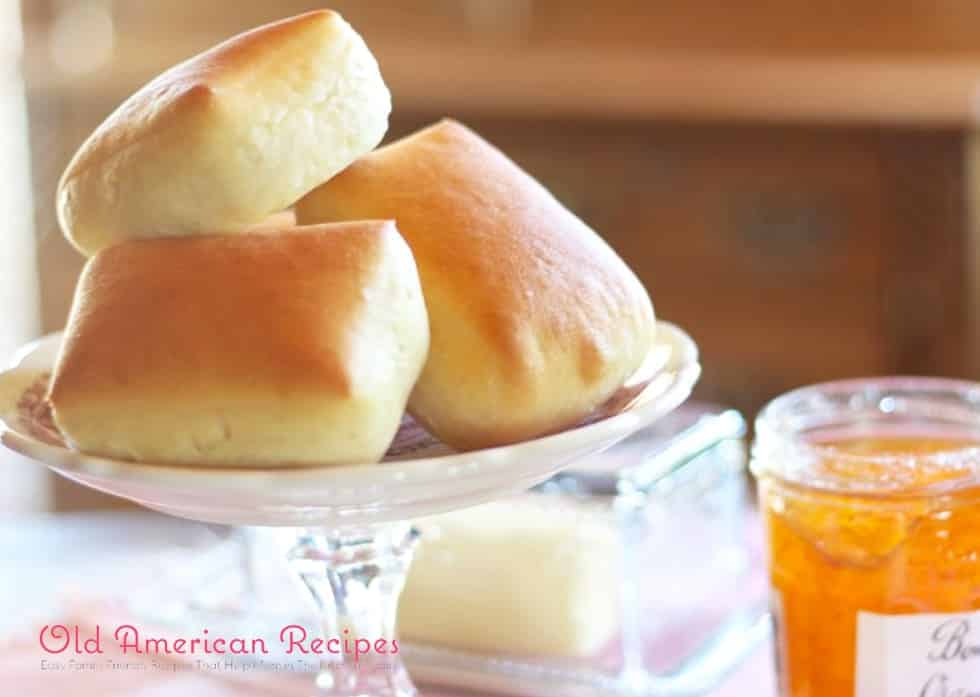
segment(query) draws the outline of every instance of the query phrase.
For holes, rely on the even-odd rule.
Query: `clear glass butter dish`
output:
[[[417,683],[529,696],[613,693],[654,697],[707,694],[769,633],[763,579],[756,569],[745,465],[744,420],[737,412],[692,403],[581,466],[564,472],[527,495],[417,522],[423,536],[402,597],[399,616],[405,661]]]
[[[761,568],[746,474],[745,424],[738,412],[690,403],[606,452],[564,472],[527,494],[414,522],[421,534],[398,609],[400,651],[417,685],[532,697],[601,695],[680,697],[706,695],[769,634],[767,597]],[[294,583],[285,567],[266,563],[265,544],[277,549],[276,529],[253,529],[181,565],[182,574],[158,578],[158,583],[128,598],[135,615],[151,625],[207,627],[213,632],[268,635],[272,647],[280,627],[297,624],[317,633],[316,615],[296,605],[286,585]],[[219,600],[239,599],[222,611]]]

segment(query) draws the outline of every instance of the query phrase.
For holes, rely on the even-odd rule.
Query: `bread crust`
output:
[[[231,39],[165,72],[124,102],[81,147],[62,176],[57,193],[58,217],[66,237],[87,256],[114,243],[130,238],[240,232],[291,206],[299,198],[378,144],[386,131],[391,100],[376,61],[362,39],[339,14],[326,10],[308,13],[258,28]]]
[[[131,241],[106,249],[90,259],[81,277],[49,393],[55,421],[73,445],[85,452],[143,461],[219,465],[303,465],[372,462],[381,458],[394,436],[429,346],[427,318],[413,256],[391,221],[363,221],[357,223],[315,226],[272,233]]]
[[[577,423],[611,395],[641,364],[654,340],[655,318],[648,294],[631,270],[599,236],[557,201],[545,188],[474,132],[453,121],[446,120],[367,155],[300,201],[296,208],[298,222],[307,223],[379,217],[395,219],[418,264],[430,317],[432,350],[409,404],[411,413],[452,447],[467,449],[504,444],[542,435]]]

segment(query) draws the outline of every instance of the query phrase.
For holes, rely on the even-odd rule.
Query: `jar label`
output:
[[[859,611],[857,632],[855,697],[980,697],[980,612],[945,614],[885,615]]]

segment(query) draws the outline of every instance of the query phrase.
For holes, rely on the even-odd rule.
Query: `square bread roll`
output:
[[[56,423],[73,446],[88,453],[147,462],[227,466],[321,465],[376,462],[382,457],[396,433],[408,396],[426,358],[429,340],[427,317],[415,264],[406,244],[391,221],[362,221],[356,223],[295,228],[274,233],[129,241],[104,250],[89,260],[79,284],[49,393]]]
[[[408,406],[412,413],[430,432],[458,450],[488,447],[529,439],[575,425],[605,401],[638,369],[654,342],[655,316],[646,290],[624,261],[592,230],[505,155],[469,129],[449,119],[364,156],[299,202],[296,219],[303,224],[372,218],[393,218],[413,251],[420,273],[431,325],[432,351]]]
[[[63,174],[57,193],[58,215],[64,234],[86,256],[114,243],[134,238],[240,232],[293,205],[299,198],[378,145],[387,129],[391,98],[374,57],[358,33],[336,11],[320,10],[279,21],[241,34],[166,71],[126,100],[83,144]]]

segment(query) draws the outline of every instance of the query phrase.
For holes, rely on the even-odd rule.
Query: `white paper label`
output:
[[[980,697],[980,612],[946,614],[884,615],[860,611],[858,617],[855,697]]]

